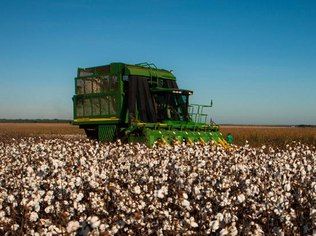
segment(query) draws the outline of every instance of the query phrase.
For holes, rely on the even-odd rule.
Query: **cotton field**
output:
[[[316,147],[294,143],[281,150],[274,149],[270,147],[252,148],[248,144],[227,150],[215,145],[179,145],[149,149],[141,144],[121,144],[120,142],[105,144],[84,139],[80,140],[26,138],[0,142],[0,234],[58,235],[157,235],[191,234],[206,235],[311,235],[316,234]]]

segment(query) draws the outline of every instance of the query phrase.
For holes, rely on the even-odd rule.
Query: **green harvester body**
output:
[[[132,65],[121,63],[112,63],[108,65],[86,68],[78,68],[77,76],[75,79],[75,94],[73,97],[73,114],[74,118],[73,123],[84,129],[88,137],[102,141],[114,141],[117,139],[128,142],[144,142],[151,148],[156,141],[170,144],[173,142],[201,142],[206,143],[212,141],[225,146],[228,145],[219,131],[219,126],[212,122],[207,123],[207,114],[202,113],[204,108],[212,107],[193,104],[189,106],[189,97],[193,91],[179,89],[176,82],[176,77],[169,70],[159,69],[153,64],[144,63],[140,64]]]

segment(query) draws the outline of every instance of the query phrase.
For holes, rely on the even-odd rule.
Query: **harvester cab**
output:
[[[188,90],[179,89],[175,77],[171,71],[159,69],[153,64],[144,63],[140,64],[132,65],[121,63],[112,63],[108,65],[86,68],[78,68],[77,76],[75,79],[75,95],[73,96],[74,112],[74,118],[73,123],[84,129],[88,137],[104,141],[113,141],[118,138],[129,142],[145,142],[149,147],[153,146],[156,141],[160,141],[164,143],[181,142],[207,142],[212,141],[227,146],[227,144],[219,131],[219,127],[214,123],[208,123],[206,120],[207,114],[203,113],[203,109],[211,106],[204,106],[193,104],[189,105],[189,97],[193,92]]]
[[[180,121],[190,121],[189,110],[188,112],[189,104],[189,97],[193,92],[188,90],[174,89],[160,89],[156,88],[151,90],[157,113],[157,122],[163,122],[167,120]]]

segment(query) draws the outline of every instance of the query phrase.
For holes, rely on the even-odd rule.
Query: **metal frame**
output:
[[[197,107],[197,112],[192,111],[190,115],[191,119],[187,121],[173,121],[167,120],[162,123],[143,123],[139,120],[139,115],[136,106],[136,121],[129,120],[127,110],[127,98],[124,89],[128,81],[123,80],[123,76],[138,76],[148,78],[148,83],[152,92],[156,91],[170,93],[183,93],[188,95],[192,94],[192,91],[178,89],[176,83],[170,81],[176,81],[175,77],[170,71],[159,69],[152,63],[142,63],[134,65],[119,63],[112,63],[106,66],[86,68],[78,68],[77,76],[75,79],[75,95],[73,97],[73,102],[74,106],[73,111],[74,119],[73,123],[83,128],[88,128],[95,127],[99,140],[110,141],[119,133],[123,133],[131,141],[143,140],[151,147],[156,139],[161,139],[170,144],[170,139],[175,139],[179,141],[184,139],[190,142],[199,141],[206,142],[213,140],[219,143],[225,143],[217,125],[213,123],[207,123],[207,114],[203,113],[203,109],[211,107],[213,105],[206,105],[192,104],[191,107]],[[77,81],[80,79],[97,77],[101,76],[116,76],[117,80],[117,88],[111,91],[105,92],[77,95]],[[79,98],[89,99],[92,110],[91,98],[99,98],[100,111],[100,115],[82,116],[78,118],[76,105]],[[102,115],[100,99],[107,96],[114,97],[116,101],[115,114]],[[83,76],[79,76],[82,69],[86,70],[93,75]],[[161,85],[170,83],[175,83],[175,85],[168,88]],[[98,73],[103,67],[106,69],[106,73]],[[140,133],[143,135],[136,135]]]

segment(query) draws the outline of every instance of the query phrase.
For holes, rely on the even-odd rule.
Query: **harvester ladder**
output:
[[[152,80],[154,76],[157,80],[156,82],[158,86],[158,80],[157,73],[154,71],[158,69],[154,63],[142,62],[143,63],[134,64],[137,66],[145,67],[149,69],[150,75],[150,81],[152,84],[153,80]],[[154,72],[156,73],[153,73]]]

